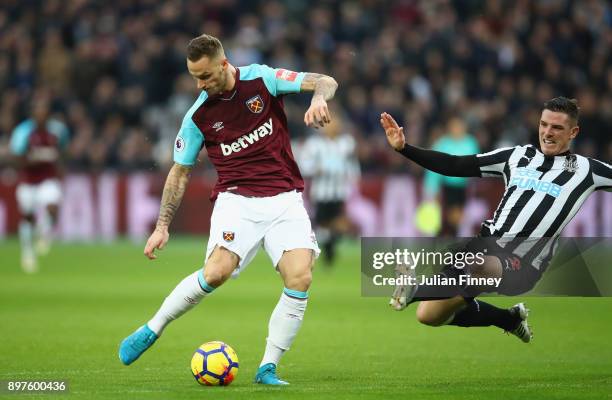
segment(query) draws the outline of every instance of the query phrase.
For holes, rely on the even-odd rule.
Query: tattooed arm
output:
[[[313,126],[316,128],[323,127],[332,120],[327,105],[327,101],[332,99],[338,86],[337,82],[332,78],[325,75],[313,73],[306,73],[301,85],[301,92],[313,92],[311,104],[304,117],[304,121],[307,126]]]
[[[170,171],[166,180],[163,192],[158,220],[154,231],[149,238],[144,249],[144,254],[150,259],[154,259],[158,257],[154,254],[155,249],[163,249],[169,238],[168,227],[172,220],[180,204],[190,177],[191,167],[183,166],[179,164],[174,164]]]

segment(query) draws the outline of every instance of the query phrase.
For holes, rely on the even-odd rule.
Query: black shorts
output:
[[[511,296],[523,294],[531,290],[540,279],[542,275],[541,271],[529,264],[525,264],[521,258],[513,254],[505,254],[492,254],[499,258],[502,264],[502,281],[496,293],[498,293]]]
[[[339,216],[343,215],[344,209],[344,201],[329,201],[327,202],[317,202],[315,205],[316,212],[315,215],[315,221],[317,225],[323,225],[332,221]]]
[[[516,255],[506,251],[495,242],[494,238],[487,238],[477,237],[470,241],[466,247],[466,251],[475,252],[486,250],[486,255],[495,257],[500,260],[502,267],[502,280],[499,287],[494,291],[497,293],[510,296],[516,296],[527,292],[531,290],[541,278],[542,272]],[[484,292],[474,288],[467,290],[468,297],[474,297]]]

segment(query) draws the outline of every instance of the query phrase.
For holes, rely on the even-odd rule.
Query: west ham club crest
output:
[[[223,237],[224,241],[228,242],[232,242],[233,241],[235,237],[235,233],[231,231],[223,231]]]
[[[246,101],[246,105],[249,110],[253,113],[254,113],[258,114],[262,112],[264,107],[264,103],[260,95],[257,95],[253,97]]]

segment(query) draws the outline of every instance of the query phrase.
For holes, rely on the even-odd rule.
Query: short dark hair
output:
[[[576,99],[570,99],[565,97],[559,96],[545,102],[543,109],[548,110],[555,112],[559,112],[567,114],[569,118],[577,124],[579,117],[579,110],[578,103]]]
[[[202,35],[192,39],[187,46],[187,57],[190,61],[195,62],[206,56],[206,57],[213,58],[224,53],[223,47],[218,38],[203,33]]]

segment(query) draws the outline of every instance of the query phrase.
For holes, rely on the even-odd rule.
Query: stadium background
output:
[[[514,144],[535,143],[541,103],[559,94],[579,99],[582,129],[573,150],[609,162],[612,158],[612,8],[606,0],[560,1],[447,0],[351,1],[126,0],[120,1],[2,0],[0,7],[0,315],[5,323],[0,348],[0,379],[65,377],[72,380],[74,395],[101,398],[130,394],[152,398],[197,395],[186,369],[190,353],[201,341],[224,339],[237,349],[243,366],[232,393],[215,392],[215,396],[268,396],[249,384],[265,337],[265,323],[281,285],[272,280],[265,256],[260,254],[247,274],[168,330],[163,341],[143,359],[140,370],[124,370],[114,358],[118,341],[153,310],[179,279],[200,265],[204,239],[174,238],[154,269],[140,256],[142,243],[155,222],[163,181],[171,164],[172,146],[181,119],[197,95],[194,82],[186,72],[183,49],[190,38],[204,32],[220,37],[234,66],[257,62],[290,69],[331,74],[339,83],[337,117],[356,138],[363,176],[358,193],[350,200],[358,233],[366,235],[418,235],[412,215],[422,197],[422,170],[390,151],[377,121],[381,111],[388,111],[404,125],[410,142],[427,148],[443,133],[447,118],[460,114],[483,150]],[[399,396],[410,392],[428,398],[489,398],[500,395],[534,398],[603,398],[612,391],[609,333],[610,299],[531,299],[540,335],[529,351],[491,330],[434,330],[418,326],[410,315],[386,312],[383,299],[359,299],[358,246],[344,242],[337,269],[316,273],[307,322],[282,371],[295,385],[290,393],[297,398],[317,393],[320,398]],[[18,268],[19,247],[14,237],[18,216],[14,196],[17,174],[8,151],[10,132],[27,114],[29,100],[42,93],[52,94],[54,115],[68,123],[72,137],[66,155],[65,195],[60,218],[60,236],[69,242],[55,247],[37,276],[25,276]],[[171,232],[206,235],[211,206],[206,197],[216,177],[203,153]],[[609,193],[592,195],[565,235],[612,236],[612,204]],[[500,182],[481,180],[470,184],[464,234],[470,234],[496,204],[502,189]],[[288,96],[285,102],[296,153],[310,132],[302,123],[309,96]],[[221,309],[229,318],[207,319],[207,311]],[[417,358],[420,369],[433,374],[410,375]],[[513,299],[496,299],[496,304],[513,305]],[[238,300],[250,292],[249,305]],[[126,234],[133,242],[114,241]],[[91,244],[70,245],[83,240]]]
[[[483,151],[507,145],[536,143],[538,117],[543,101],[558,95],[578,98],[581,109],[581,130],[573,150],[608,162],[612,157],[610,134],[612,123],[611,8],[606,1],[352,1],[348,2],[208,1],[14,1],[3,1],[0,10],[0,190],[0,235],[16,232],[18,214],[13,194],[17,176],[9,164],[8,143],[11,131],[27,114],[29,99],[48,91],[54,99],[54,115],[68,123],[72,138],[66,154],[66,198],[59,228],[64,239],[109,239],[125,233],[136,238],[146,234],[155,221],[159,196],[172,158],[172,143],[183,116],[198,93],[185,67],[184,48],[190,38],[204,31],[221,37],[232,64],[264,63],[296,70],[326,73],[336,78],[340,86],[335,101],[344,129],[356,136],[364,180],[350,203],[357,231],[366,235],[418,235],[411,221],[421,195],[421,170],[390,151],[377,121],[381,111],[388,111],[404,125],[410,142],[428,148],[444,131],[447,118],[459,114]],[[205,199],[215,177],[204,152],[173,228],[174,232],[207,233],[211,204]],[[470,234],[495,206],[502,188],[499,182],[478,182],[471,188],[463,234]],[[585,206],[583,222],[569,232],[585,232],[590,236],[611,234],[612,203],[599,194]],[[309,131],[301,121],[309,96],[288,96],[286,106],[296,154]]]

